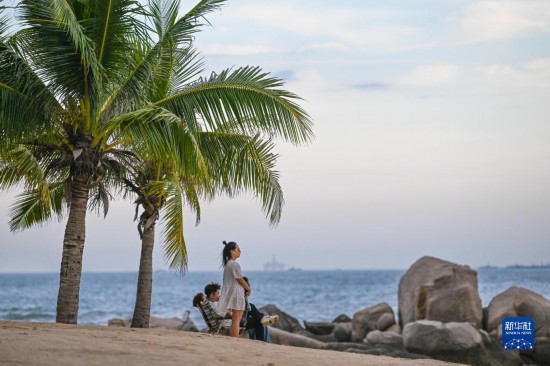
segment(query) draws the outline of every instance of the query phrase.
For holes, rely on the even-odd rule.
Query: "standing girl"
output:
[[[239,325],[246,305],[245,296],[251,295],[251,287],[244,281],[240,265],[235,261],[241,256],[241,251],[238,245],[234,242],[224,243],[224,248],[222,252],[222,266],[224,267],[223,282],[220,299],[218,305],[220,312],[224,313],[231,310],[232,314],[232,321],[230,331],[230,335],[234,337],[239,337]]]

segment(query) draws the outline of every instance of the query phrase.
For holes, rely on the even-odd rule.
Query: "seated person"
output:
[[[230,310],[224,314],[220,313],[217,305],[220,298],[221,290],[221,285],[217,283],[212,282],[205,286],[204,292],[206,297],[211,304],[213,308],[220,317],[227,318],[223,322],[223,326],[230,326],[231,322],[232,315]]]
[[[264,316],[264,314],[258,311],[254,304],[249,304],[247,300],[247,309],[245,309],[246,317],[243,317],[242,324],[248,331],[250,339],[255,339],[270,343],[269,332],[266,326],[278,321],[278,316]],[[225,314],[220,313],[217,306],[218,300],[219,302],[221,285],[216,283],[209,283],[204,290],[205,293],[198,293],[193,300],[193,306],[198,307],[199,303],[203,303],[208,299],[207,305],[216,315],[216,317],[221,323],[211,325],[217,328],[218,324],[224,327],[229,327],[231,324],[231,312],[229,311]],[[243,279],[248,282],[248,280],[245,276]]]
[[[193,299],[193,306],[200,309],[205,321],[209,328],[209,332],[218,333],[221,328],[231,324],[229,319],[229,323],[224,323],[227,319],[223,315],[219,314],[216,307],[211,302],[207,301],[206,296],[202,293],[197,293]]]
[[[246,328],[248,331],[250,339],[260,340],[270,344],[269,330],[267,326],[274,323],[278,320],[278,316],[266,316],[257,309],[254,304],[247,302],[247,315]],[[249,286],[251,286],[247,277],[242,277]]]

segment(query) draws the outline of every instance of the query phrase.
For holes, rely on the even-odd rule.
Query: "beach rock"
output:
[[[397,350],[399,349],[404,350],[403,341],[403,337],[399,334],[391,332],[383,332],[379,330],[375,330],[368,333],[365,339],[365,343],[366,343],[375,347],[383,347],[392,348]]]
[[[294,333],[295,334],[300,335],[317,340],[318,341],[326,343],[329,342],[336,342],[338,341],[334,335],[332,334],[320,335],[312,333],[306,330],[304,330]]]
[[[381,316],[378,320],[376,324],[377,329],[380,330],[385,330],[392,326],[392,325],[396,324],[395,318],[393,312],[391,313],[386,313]]]
[[[377,330],[380,319],[387,314],[393,318],[393,323],[395,323],[394,313],[391,307],[386,303],[381,303],[354,313],[352,324],[352,342],[362,342],[365,337],[370,331]],[[382,321],[382,324],[386,325],[388,321]]]
[[[529,317],[534,319],[535,323],[535,338],[550,338],[550,301],[542,296],[530,290],[518,287],[511,287],[493,298],[489,304],[487,311],[487,330],[491,335],[501,337],[501,335],[498,328],[502,326],[502,320],[507,317]]]
[[[130,327],[131,323],[131,319],[123,319],[117,318],[113,318],[108,320],[108,326],[123,327]]]
[[[149,325],[149,329],[155,329],[178,330],[187,331],[198,332],[199,330],[194,323],[190,318],[190,312],[186,310],[183,314],[183,320],[177,317],[169,318],[163,318],[152,316],[150,316]],[[108,326],[131,327],[131,319],[124,319],[115,318],[108,320]]]
[[[269,327],[284,330],[290,332],[298,332],[304,330],[304,329],[296,318],[293,317],[279,309],[275,304],[269,304],[257,309],[266,315],[279,315],[279,321]]]
[[[423,257],[412,265],[400,279],[398,291],[398,309],[400,326],[419,320],[434,320],[444,322],[471,322],[480,328],[482,324],[482,311],[481,302],[478,291],[477,272],[468,267],[431,257]]]
[[[275,344],[292,346],[295,347],[300,347],[316,349],[322,349],[326,346],[324,343],[308,337],[302,335],[296,334],[289,332],[270,326],[270,335],[271,343]]]
[[[388,328],[383,331],[386,332],[391,332],[399,334],[403,333],[402,332],[401,328],[398,324],[394,324]]]
[[[352,321],[352,319],[348,316],[346,314],[342,314],[338,316],[331,322],[334,323],[347,323]]]
[[[373,346],[366,343],[344,342],[340,342],[336,343],[327,343],[324,349],[344,352],[365,354],[376,355],[381,355],[385,356],[402,358],[413,359],[431,359],[431,357],[426,355],[411,353],[405,350],[401,346],[401,349],[397,349],[389,347],[382,346],[378,347]]]
[[[403,330],[403,343],[406,350],[413,353],[425,354],[440,360],[486,366],[518,366],[524,365],[517,352],[504,350],[500,344],[494,343],[486,332],[477,328],[471,323],[459,323],[455,322],[443,323],[437,321],[421,320],[416,322],[408,323]]]
[[[319,335],[326,335],[331,334],[336,324],[335,323],[313,322],[304,321],[304,325],[306,330],[314,334]]]
[[[536,338],[535,343],[535,347],[533,351],[520,351],[520,355],[529,361],[531,360],[535,363],[539,365],[550,365],[550,339],[539,337],[541,338]]]
[[[183,331],[199,332],[198,328],[191,319],[190,315],[190,311],[186,310],[183,314],[182,317],[183,325],[181,329]]]
[[[332,333],[339,343],[340,342],[351,342],[352,336],[352,321],[348,322],[337,323],[335,327],[334,328]]]

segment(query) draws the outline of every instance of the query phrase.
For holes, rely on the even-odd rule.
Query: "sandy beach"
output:
[[[453,365],[437,360],[413,360],[322,350],[317,350],[270,344],[255,341],[198,333],[149,329],[131,329],[114,327],[4,321],[0,321],[0,365],[7,365],[173,365],[177,364],[198,365],[308,365],[324,365],[331,366],[343,364],[348,365],[420,366]]]

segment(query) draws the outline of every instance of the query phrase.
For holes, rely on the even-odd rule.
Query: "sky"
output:
[[[274,258],[288,267],[307,269],[406,269],[425,254],[468,266],[550,263],[550,0],[433,0],[341,1],[233,0],[208,18],[212,25],[196,36],[196,46],[202,52],[208,73],[250,64],[286,80],[285,87],[304,99],[302,103],[314,122],[315,139],[309,144],[298,146],[277,142],[278,165],[286,201],[280,225],[271,229],[258,201],[251,194],[202,204],[201,223],[196,227],[194,214],[186,211],[185,228],[190,271],[219,271],[223,240],[236,241],[242,249],[241,265],[244,270],[258,270]],[[89,214],[83,264],[83,271],[138,271],[140,244],[131,201],[114,201],[106,219]],[[0,193],[0,272],[59,272],[65,220],[13,234],[8,230],[9,208],[16,191]],[[154,270],[166,269],[159,226],[154,256]],[[183,1],[182,12],[195,3]]]

